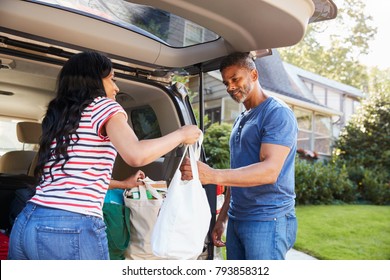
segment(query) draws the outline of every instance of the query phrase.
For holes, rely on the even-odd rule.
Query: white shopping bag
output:
[[[188,181],[181,181],[180,163],[169,186],[167,196],[163,203],[158,217],[152,233],[151,242],[153,253],[157,256],[169,259],[196,259],[203,251],[205,239],[209,230],[211,215],[210,207],[207,198],[206,193],[199,179],[198,170],[196,160],[199,159],[199,150],[194,152],[194,146],[187,146],[191,163],[193,179]],[[186,153],[183,154],[183,159]]]

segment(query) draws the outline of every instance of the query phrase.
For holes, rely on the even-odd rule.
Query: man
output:
[[[238,103],[243,103],[246,110],[237,118],[233,127],[230,138],[230,147],[231,169],[214,169],[202,162],[198,162],[199,176],[203,184],[216,184],[228,186],[225,200],[212,234],[214,245],[220,247],[225,245],[221,238],[227,224],[227,236],[226,243],[228,259],[257,259],[278,260],[285,259],[286,253],[293,245],[296,238],[297,224],[295,213],[294,169],[297,135],[297,123],[294,115],[290,108],[282,102],[265,94],[258,80],[258,72],[254,62],[248,53],[234,53],[225,58],[221,64],[220,69],[223,81],[230,96]],[[193,175],[187,158],[181,167],[183,179],[190,179]]]

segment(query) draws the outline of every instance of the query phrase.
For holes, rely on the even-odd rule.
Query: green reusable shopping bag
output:
[[[125,260],[125,252],[129,244],[130,236],[130,211],[124,204],[120,204],[112,202],[105,200],[105,202],[103,205],[103,215],[105,223],[107,227],[106,230],[109,250],[110,260]]]

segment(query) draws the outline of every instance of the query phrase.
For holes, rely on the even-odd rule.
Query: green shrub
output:
[[[215,168],[221,169],[225,169],[230,167],[230,154],[229,141],[232,125],[227,123],[222,123],[220,124],[216,123],[212,123],[207,129],[204,136],[204,147],[207,159],[207,163],[211,166]]]
[[[315,173],[313,165],[305,160],[301,160],[296,157],[295,166],[295,184],[296,200],[297,204],[310,204],[314,203],[315,189],[311,186],[316,185],[315,179],[316,181]]]
[[[359,110],[351,119],[348,124],[344,127],[334,145],[333,160],[338,166],[345,165],[347,168],[350,180],[356,184],[360,202],[368,202],[376,204],[390,204],[389,192],[390,176],[390,143],[389,139],[390,131],[390,92],[386,90],[376,92],[371,92],[369,96],[363,101]]]
[[[362,182],[362,195],[363,199],[370,201],[375,204],[380,205],[386,205],[390,204],[390,182],[389,182],[385,172],[378,170],[365,169],[364,172]]]
[[[336,164],[332,166],[337,170],[338,170],[338,175],[332,186],[333,187],[333,191],[334,199],[339,200],[341,200],[348,203],[354,202],[357,200],[358,196],[358,187],[353,181],[349,179],[349,174],[346,166],[344,164],[341,168],[336,167]]]
[[[380,205],[386,205],[390,204],[390,181],[389,172],[385,170],[381,169],[376,166],[370,167],[364,167],[353,161],[345,162],[344,161],[343,166],[347,166],[345,169],[347,170],[349,179],[357,186],[357,200],[361,203],[370,203]],[[341,160],[337,161],[340,165]]]
[[[346,167],[338,168],[335,164],[324,161],[317,161],[313,163],[300,159],[297,156],[295,164],[295,191],[297,196],[296,199],[297,204],[330,204],[338,201],[347,202],[352,202],[356,200],[356,186],[348,177],[348,173]]]
[[[364,167],[361,165],[355,165],[350,162],[349,163],[345,162],[347,163],[343,163],[343,166],[347,166],[347,170],[349,179],[355,183],[357,187],[358,195],[358,199],[362,199],[362,183],[364,176]]]

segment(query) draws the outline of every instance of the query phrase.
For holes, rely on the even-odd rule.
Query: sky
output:
[[[390,41],[390,0],[363,0],[366,6],[365,9],[365,13],[372,16],[372,21],[370,25],[377,28],[377,32],[373,40],[369,41],[369,48],[370,46],[369,54],[361,57],[360,62],[370,67],[376,66],[382,70],[390,68],[390,55],[389,51]],[[323,43],[327,41],[330,34],[334,35],[338,33],[345,32],[337,26],[336,21],[324,21],[324,25],[323,34],[319,36]],[[339,7],[343,4],[343,0],[333,0],[335,4]]]
[[[377,66],[383,70],[390,67],[390,55],[389,51],[390,41],[390,1],[386,0],[365,0],[366,6],[366,10],[373,18],[373,25],[377,27],[377,33],[374,40],[370,42],[370,52],[368,56],[362,57],[361,62],[368,66]]]

